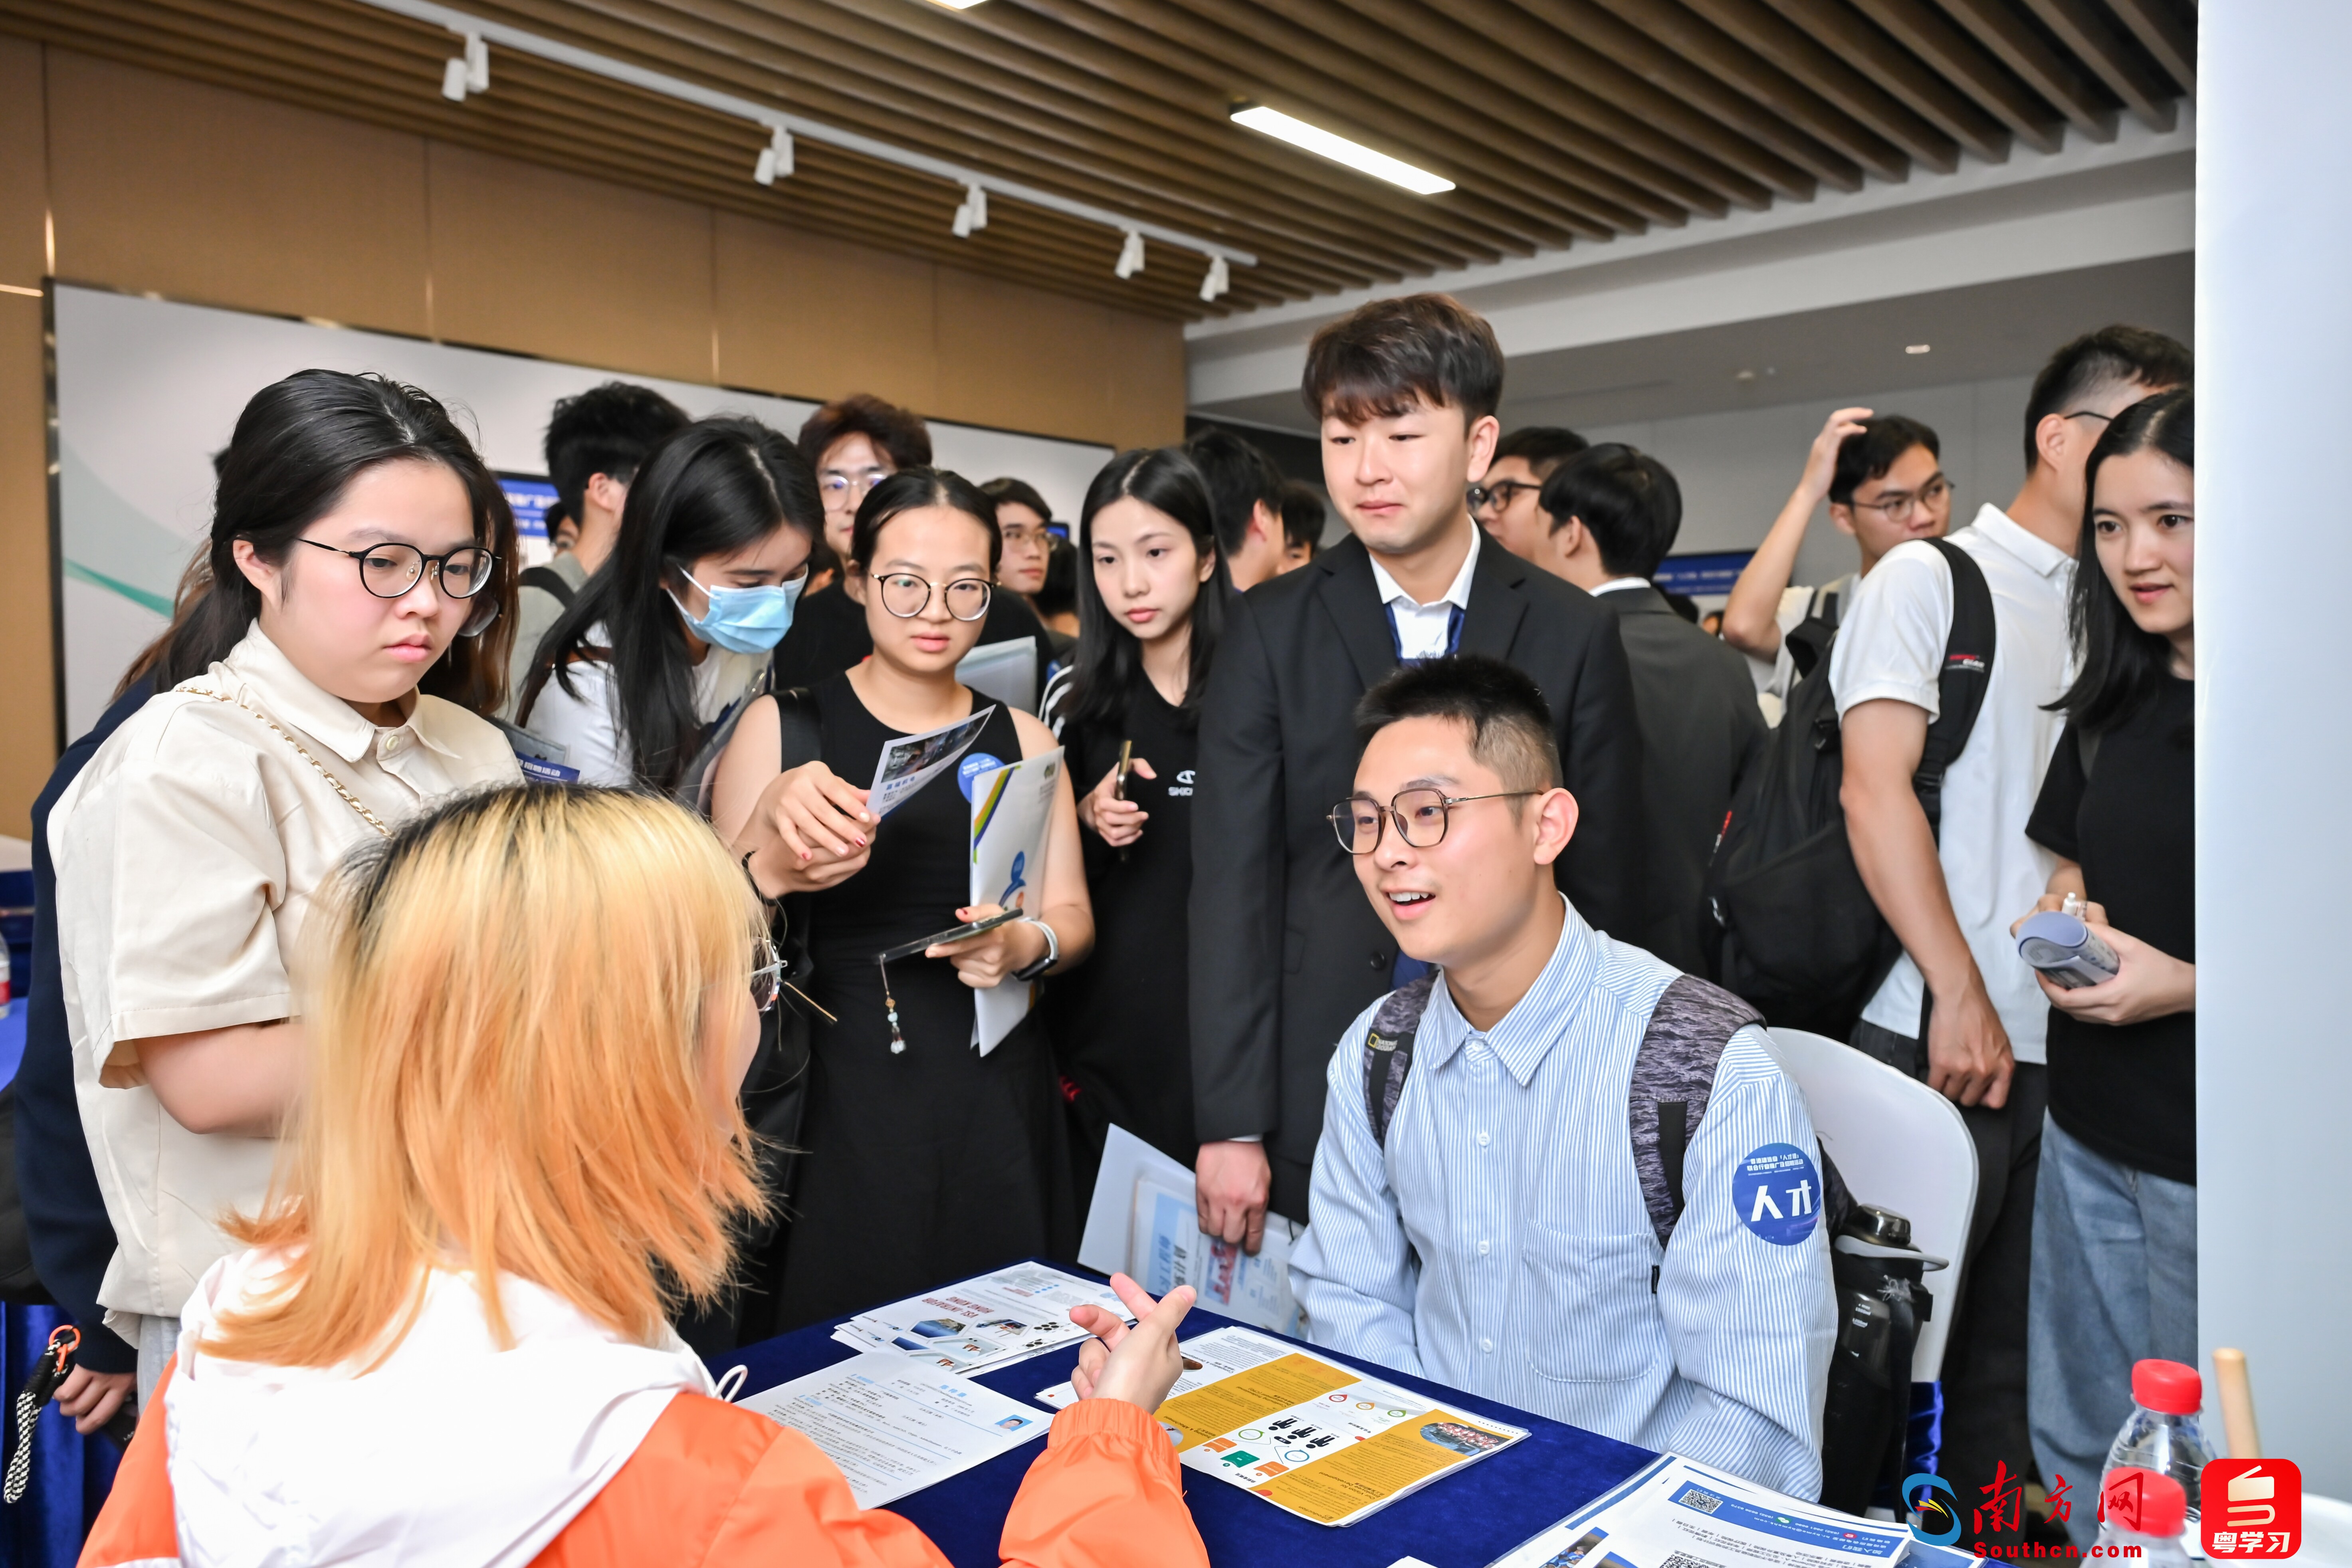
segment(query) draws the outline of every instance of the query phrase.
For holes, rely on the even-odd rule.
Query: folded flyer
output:
[[[882,747],[866,805],[878,821],[960,759],[978,737],[997,707],[991,705],[950,724],[922,734],[892,739]]]
[[[1187,1371],[1157,1413],[1186,1467],[1242,1488],[1302,1518],[1334,1527],[1352,1524],[1444,1476],[1526,1438],[1526,1429],[1472,1415],[1247,1330],[1229,1327],[1182,1343]],[[1072,1397],[1067,1384],[1040,1393],[1039,1402],[1059,1408]]]
[[[1191,1169],[1115,1123],[1109,1127],[1078,1257],[1080,1263],[1108,1274],[1124,1270],[1157,1298],[1181,1284],[1193,1286],[1202,1307],[1276,1333],[1297,1333],[1300,1317],[1288,1281],[1288,1255],[1302,1226],[1269,1212],[1260,1251],[1254,1256],[1198,1228],[1194,1175]]]
[[[1912,1537],[1903,1523],[1861,1519],[1711,1470],[1677,1456],[1666,1455],[1606,1496],[1561,1521],[1492,1563],[1488,1568],[1866,1568],[1872,1563],[1893,1565],[1909,1554]]]
[[[1092,1303],[1128,1319],[1127,1310],[1111,1289],[1045,1265],[1021,1263],[859,1315],[834,1330],[833,1339],[859,1351],[891,1351],[919,1364],[962,1375],[1011,1363],[1088,1337],[1069,1317],[1070,1309]]]

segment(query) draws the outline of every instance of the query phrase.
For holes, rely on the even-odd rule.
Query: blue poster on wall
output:
[[[523,540],[547,541],[546,516],[557,506],[558,491],[545,478],[500,470],[497,476],[515,519],[519,536]]]

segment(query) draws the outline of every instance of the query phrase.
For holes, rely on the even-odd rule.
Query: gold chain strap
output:
[[[236,707],[257,718],[292,747],[365,823],[383,837],[392,837],[392,830],[334,774],[322,764],[292,735],[264,713],[235,698],[214,692],[196,690],[189,693]]]

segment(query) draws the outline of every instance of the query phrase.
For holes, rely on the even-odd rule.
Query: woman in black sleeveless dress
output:
[[[889,966],[887,1002],[877,952],[996,910],[970,904],[971,816],[961,765],[946,768],[877,823],[864,798],[885,743],[969,717],[976,699],[954,679],[954,665],[977,641],[997,552],[992,505],[960,477],[919,468],[887,479],[863,503],[853,537],[852,569],[862,578],[875,657],[807,694],[821,740],[819,759],[783,770],[783,730],[774,700],[762,700],[740,726],[719,778],[713,816],[766,896],[791,894],[814,961],[813,998],[838,1021],[814,1026],[808,1097],[774,1306],[778,1330],[841,1316],[1031,1256],[1075,1251],[1076,1211],[1052,1055],[1034,1015],[983,1057],[973,1048],[973,990],[1078,962],[1093,944],[1072,796],[1065,779],[1048,827],[1041,904],[1034,918]],[[1054,749],[1052,734],[1033,716],[999,708],[963,758],[1013,761]]]
[[[1192,868],[1190,816],[1197,745],[1197,704],[1222,625],[1226,580],[1216,552],[1208,492],[1196,468],[1179,450],[1132,450],[1113,459],[1091,484],[1080,520],[1078,597],[1083,635],[1074,672],[1049,691],[1045,718],[1063,738],[1076,785],[1097,941],[1090,962],[1051,989],[1045,1009],[1073,1122],[1075,1171],[1082,1206],[1089,1194],[1109,1124],[1118,1124],[1189,1166],[1196,1160],[1189,1030],[1187,911]],[[1129,744],[1134,769],[1122,786],[1116,776],[1122,744]]]

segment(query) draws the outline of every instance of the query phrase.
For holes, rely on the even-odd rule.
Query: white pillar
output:
[[[2200,622],[2198,720],[2200,1324],[2206,1375],[2216,1345],[2246,1352],[2265,1452],[2300,1464],[2308,1491],[2352,1499],[2352,97],[2325,85],[2326,63],[2352,59],[2352,5],[2343,0],[2204,0],[2200,24],[2197,321]]]

